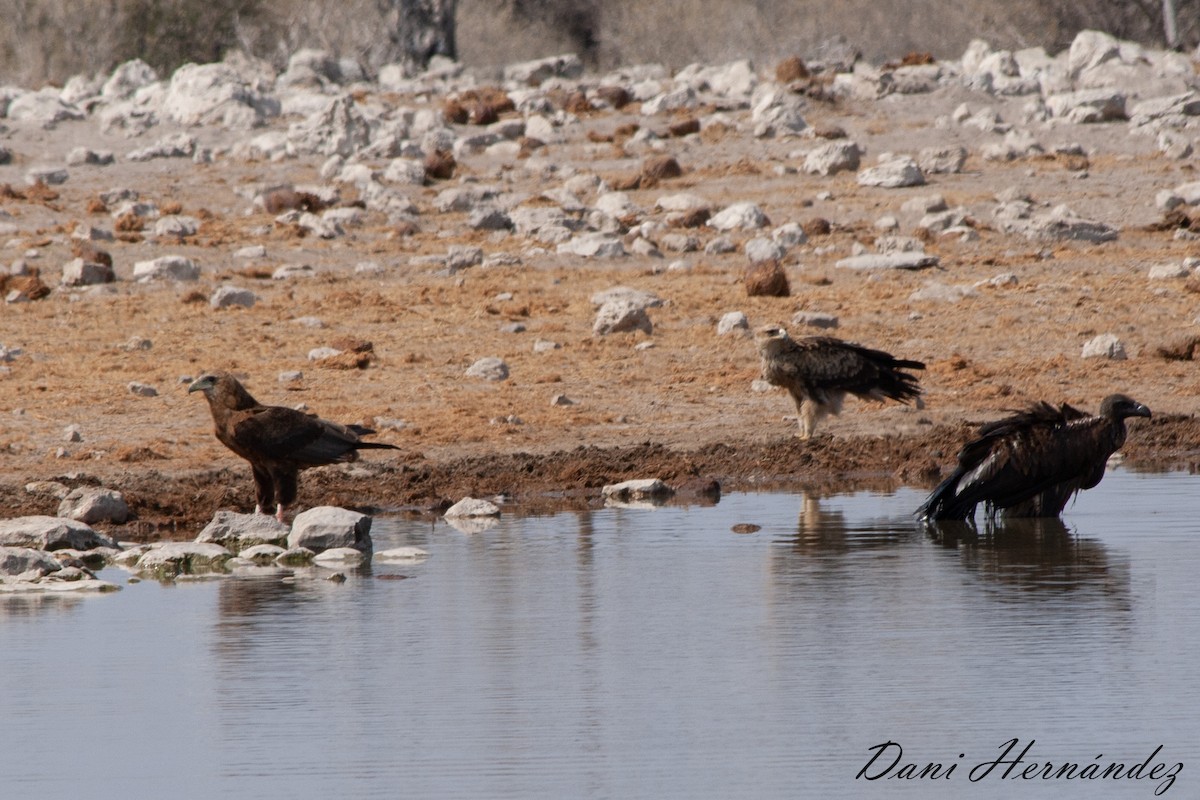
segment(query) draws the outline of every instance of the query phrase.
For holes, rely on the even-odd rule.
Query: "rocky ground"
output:
[[[1083,33],[1068,53],[994,52],[979,42],[956,62],[728,64],[669,73],[652,65],[584,76],[570,57],[514,66],[495,82],[444,65],[416,78],[386,70],[369,81],[354,65],[303,52],[282,75],[243,59],[157,76],[139,64],[37,91],[0,86],[0,240],[9,269],[0,319],[0,494],[8,515],[55,514],[67,488],[98,485],[123,492],[134,518],[102,527],[122,538],[191,538],[217,510],[253,508],[249,468],[213,439],[206,405],[185,383],[208,369],[234,370],[259,399],[370,426],[402,450],[368,453],[360,463],[305,472],[299,504],[430,511],[464,495],[507,495],[525,507],[596,502],[600,486],[623,478],[660,477],[696,499],[713,488],[933,485],[974,425],[1037,398],[1095,409],[1103,395],[1123,390],[1154,409],[1154,420],[1133,422],[1126,463],[1139,468],[1190,467],[1197,459],[1197,247],[1189,203],[1200,202],[1191,150],[1200,103],[1194,64],[1187,58]],[[782,391],[756,386],[758,355],[736,312],[751,326],[782,321],[797,335],[825,332],[927,362],[922,409],[853,401],[810,443],[795,441],[793,407]],[[749,296],[745,270],[754,258],[783,266],[786,296]],[[630,288],[609,308],[630,330],[597,327],[605,290]],[[467,371],[485,357],[503,361],[477,376]]]

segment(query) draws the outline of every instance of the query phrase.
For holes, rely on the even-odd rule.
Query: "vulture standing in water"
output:
[[[1122,394],[1112,394],[1102,401],[1099,414],[1092,417],[1064,403],[1057,408],[1043,401],[1006,418],[982,426],[976,439],[967,443],[959,454],[957,469],[936,488],[917,512],[925,520],[964,520],[973,518],[976,504],[984,503],[990,517],[1057,517],[1075,493],[1096,486],[1103,477],[1107,460],[1126,440],[1126,418],[1152,416],[1149,408]]]
[[[762,375],[767,382],[787,389],[797,407],[801,440],[811,438],[818,420],[825,416],[839,414],[846,394],[880,402],[889,399],[905,403],[921,395],[917,377],[903,370],[907,369],[922,370],[926,366],[920,361],[898,359],[889,354],[827,336],[812,336],[793,340],[782,326],[768,325],[758,329],[755,334],[761,357]]]
[[[337,424],[287,407],[261,405],[231,374],[219,372],[201,376],[189,386],[188,392],[202,392],[208,402],[215,426],[215,435],[224,445],[250,463],[256,487],[256,513],[263,513],[274,504],[276,518],[283,523],[284,511],[296,498],[299,472],[310,467],[357,460],[359,449],[400,449],[390,444],[361,441],[360,436],[375,432],[361,426]]]

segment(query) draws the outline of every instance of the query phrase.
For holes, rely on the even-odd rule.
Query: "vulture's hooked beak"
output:
[[[1152,413],[1150,408],[1140,403],[1136,403],[1130,412],[1130,416],[1136,416],[1148,418],[1152,418]]]

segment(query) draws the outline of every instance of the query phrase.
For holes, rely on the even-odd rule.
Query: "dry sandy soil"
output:
[[[3,251],[6,263],[26,255],[52,287],[71,254],[71,233],[80,222],[112,230],[111,216],[93,204],[98,192],[123,185],[203,220],[200,233],[184,242],[108,241],[119,281],[0,308],[0,344],[21,349],[0,380],[0,494],[7,514],[55,513],[56,498],[24,488],[36,480],[99,484],[124,491],[137,517],[122,536],[191,536],[220,508],[248,511],[254,504],[248,467],[215,440],[202,397],[186,394],[186,378],[213,369],[233,370],[263,403],[305,406],[326,418],[375,426],[381,417],[407,421],[403,429],[381,428],[378,438],[402,450],[370,452],[357,464],[305,472],[299,503],[429,511],[464,495],[507,495],[524,507],[595,502],[600,485],[625,478],[662,477],[694,497],[718,481],[723,489],[932,485],[975,424],[1037,398],[1094,409],[1109,392],[1125,391],[1154,409],[1155,419],[1133,421],[1126,463],[1136,468],[1192,467],[1200,452],[1198,364],[1156,356],[1156,349],[1196,333],[1197,295],[1186,281],[1149,281],[1148,268],[1200,254],[1200,246],[1156,229],[1155,192],[1195,178],[1191,161],[1171,161],[1155,151],[1153,137],[1131,137],[1122,123],[1035,130],[1044,145],[1077,140],[1090,154],[1086,171],[1053,156],[1005,163],[981,161],[978,147],[999,137],[932,125],[962,101],[991,106],[1015,120],[1019,104],[944,88],[933,95],[810,105],[809,124],[841,127],[873,157],[938,144],[964,144],[971,154],[963,174],[933,176],[925,187],[894,190],[859,187],[852,172],[825,179],[779,168],[799,166],[811,140],[760,140],[733,130],[664,140],[685,174],[629,193],[650,218],[656,197],[685,190],[708,198],[715,207],[751,199],[777,224],[825,218],[833,229],[789,253],[790,298],[748,298],[741,280],[745,256],[692,253],[591,260],[531,250],[531,243],[514,234],[470,232],[464,214],[436,212],[435,194],[459,181],[497,182],[529,203],[576,171],[611,179],[634,175],[652,150],[591,141],[631,122],[664,132],[669,121],[625,111],[585,114],[568,139],[509,164],[469,158],[450,182],[435,183],[411,194],[422,213],[419,232],[399,236],[380,215],[330,242],[304,236],[251,207],[255,187],[318,182],[319,157],[256,164],[219,156],[211,165],[180,159],[127,163],[122,155],[149,142],[102,135],[93,121],[66,123],[49,132],[10,122],[0,141],[15,153],[0,180],[22,191],[29,166],[58,163],[78,144],[117,153],[115,166],[77,166],[52,196],[0,197],[19,230]],[[743,310],[753,325],[790,319],[799,309],[837,314],[841,337],[926,361],[924,409],[848,400],[842,417],[825,422],[815,442],[796,441],[792,404],[781,391],[753,392],[759,361],[751,338],[715,334],[722,313]],[[871,247],[878,217],[896,213],[909,234],[915,220],[898,212],[905,200],[934,192],[973,211],[979,240],[932,239],[926,249],[942,258],[937,270],[867,274],[834,268],[858,241]],[[1036,242],[998,232],[989,225],[995,194],[1014,185],[1048,204],[1068,203],[1078,214],[1121,226],[1121,238],[1105,245]],[[650,312],[655,332],[593,337],[591,294],[619,284],[650,290],[667,301]],[[456,243],[519,256],[521,264],[437,274],[413,257],[443,254]],[[176,252],[191,257],[205,270],[199,283],[136,284],[130,280],[134,262]],[[305,360],[309,350],[348,339],[371,342],[373,355],[365,369],[319,366]],[[1019,281],[952,303],[909,300],[926,283],[971,284],[1011,272]],[[1121,337],[1131,357],[1122,361],[1080,358],[1083,342],[1108,331]],[[252,309],[214,310],[207,299],[222,282],[253,290],[259,299]],[[484,355],[502,357],[512,372],[502,383],[466,378],[464,369]],[[218,153],[242,135],[208,128],[188,131]],[[273,282],[270,272],[284,264],[311,264],[316,276]],[[232,254],[248,244],[265,244],[266,258],[247,261]],[[157,387],[157,397],[136,397],[127,387],[133,380]],[[535,354],[535,339],[555,340],[560,349]],[[151,349],[123,349],[133,336],[151,340]],[[66,442],[64,428],[79,425],[82,442]],[[296,384],[276,380],[288,370],[304,371]],[[364,260],[381,265],[380,273],[356,273]],[[686,272],[664,269],[675,258],[691,266]],[[511,321],[525,324],[524,333],[500,332]],[[718,234],[703,228],[691,231],[707,242]],[[322,329],[295,322],[317,316]],[[576,404],[552,406],[559,393]],[[161,125],[148,139],[173,132]]]

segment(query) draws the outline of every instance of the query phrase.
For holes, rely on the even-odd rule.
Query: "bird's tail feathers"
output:
[[[957,493],[958,483],[965,473],[960,467],[952,473],[937,486],[922,505],[917,509],[916,514],[921,520],[965,520],[973,518],[977,503]]]
[[[355,449],[403,449],[398,446],[388,443],[369,441],[360,441],[355,443]]]

